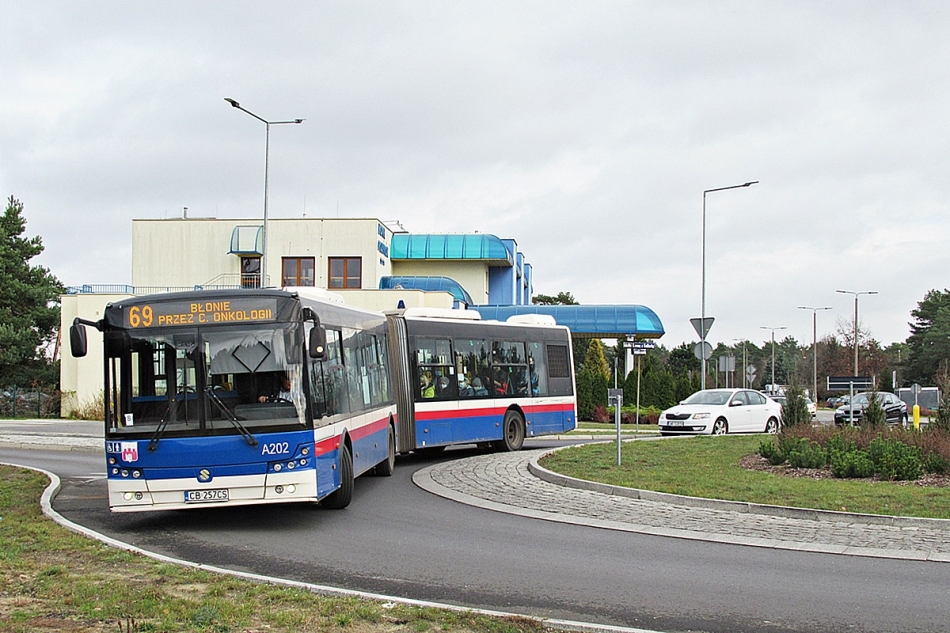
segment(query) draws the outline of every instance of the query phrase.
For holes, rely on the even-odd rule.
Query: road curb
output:
[[[612,485],[579,479],[557,473],[540,466],[539,460],[549,454],[572,447],[568,446],[551,449],[531,458],[528,463],[528,471],[546,482],[571,488],[636,499],[690,507],[729,511],[775,517],[819,521],[856,523],[900,527],[920,527],[950,531],[950,519],[892,516],[811,509],[694,497]]]
[[[162,562],[236,577],[255,582],[302,589],[318,595],[341,597],[355,597],[374,601],[391,602],[426,608],[442,609],[462,613],[472,613],[501,618],[527,618],[540,622],[543,627],[563,631],[575,631],[581,633],[662,633],[654,630],[597,624],[541,617],[516,613],[461,607],[461,606],[346,589],[239,571],[180,559],[149,551],[113,538],[68,520],[52,508],[52,503],[62,486],[60,478],[54,473],[38,468],[21,464],[0,461],[0,465],[26,469],[41,473],[51,481],[41,496],[40,504],[44,515],[64,528],[88,538],[94,539],[115,548],[139,554]],[[33,443],[29,448],[36,448]]]

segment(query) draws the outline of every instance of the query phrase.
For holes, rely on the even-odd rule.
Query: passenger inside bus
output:
[[[432,381],[432,374],[430,370],[425,370],[420,373],[420,389],[421,397],[425,399],[431,399],[435,397],[435,386]]]
[[[484,386],[482,382],[481,378],[476,376],[472,382],[472,386],[474,394],[476,397],[488,395],[488,391]]]
[[[509,384],[508,381],[508,377],[503,369],[499,367],[495,367],[493,375],[493,383],[495,394],[500,395],[505,395],[508,391]]]

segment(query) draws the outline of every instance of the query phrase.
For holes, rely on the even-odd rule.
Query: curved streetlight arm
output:
[[[241,106],[239,102],[231,98],[225,98],[223,99],[233,107],[242,111],[265,124],[266,135],[265,136],[265,162],[264,195],[262,238],[261,266],[260,270],[261,280],[261,287],[267,286],[267,274],[266,259],[268,224],[268,190],[269,168],[269,138],[271,125],[290,124],[301,124],[306,119],[298,118],[293,120],[277,121],[269,121],[252,112]]]
[[[702,217],[701,263],[702,270],[701,303],[701,342],[703,349],[701,361],[701,389],[706,390],[706,361],[705,357],[706,329],[705,323],[706,319],[705,302],[706,275],[705,271],[706,231],[706,194],[712,192],[748,187],[760,181],[750,181],[742,184],[703,190]]]

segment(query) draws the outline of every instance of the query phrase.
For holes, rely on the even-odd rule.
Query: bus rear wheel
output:
[[[503,424],[503,439],[492,443],[496,450],[503,452],[519,451],[522,447],[525,439],[525,423],[523,417],[516,411],[510,410],[505,413]]]
[[[341,480],[340,487],[335,491],[327,496],[320,502],[322,506],[331,509],[342,509],[348,506],[352,499],[354,484],[353,464],[351,455],[349,449],[345,446],[341,446],[340,463],[340,476]]]
[[[388,454],[386,459],[375,466],[373,472],[374,476],[383,476],[387,477],[392,475],[394,471],[395,461],[395,440],[393,427],[390,425],[388,432]]]

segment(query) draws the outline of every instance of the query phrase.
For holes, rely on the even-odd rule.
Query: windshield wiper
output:
[[[164,414],[158,426],[149,441],[147,448],[148,451],[155,451],[167,425],[171,413],[172,401],[169,400]]]
[[[233,425],[244,438],[250,446],[257,446],[259,442],[241,423],[240,421],[231,411],[214,391],[212,387],[207,387],[206,390],[210,400],[223,414],[228,421]]]

